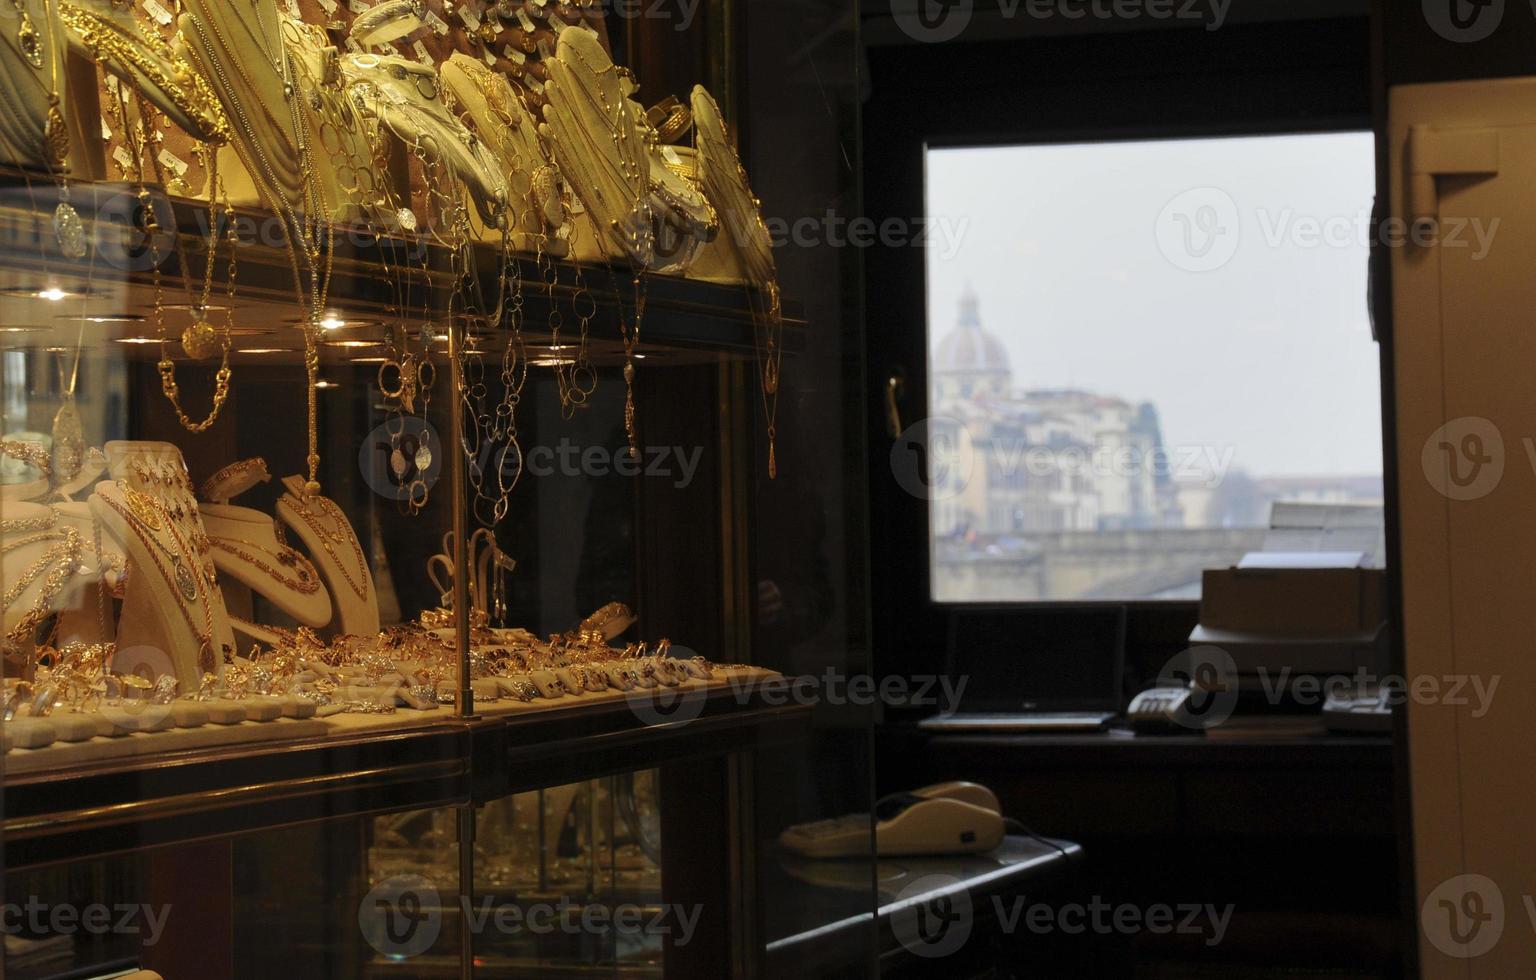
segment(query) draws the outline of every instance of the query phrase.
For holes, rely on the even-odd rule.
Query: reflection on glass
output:
[[[457,896],[441,883],[456,883],[458,874],[452,813],[414,812],[374,818],[367,877],[375,892],[411,879],[429,881],[442,904],[443,932],[469,925],[477,977],[544,977],[554,970],[569,976],[660,976],[665,930],[681,924],[663,906],[659,857],[659,804],[656,772],[643,771],[508,796],[485,804],[476,811],[474,888],[471,896]],[[427,961],[418,955],[405,964],[384,949],[370,967],[382,976],[401,969],[422,970]]]

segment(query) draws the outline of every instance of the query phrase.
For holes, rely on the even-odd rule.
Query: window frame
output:
[[[929,149],[1373,131],[1370,19],[1362,17],[1231,26],[1214,33],[1178,29],[1019,41],[908,45],[870,49],[870,96],[863,115],[864,211],[876,222],[926,215],[926,160]],[[923,248],[877,248],[866,256],[867,432],[871,528],[871,639],[881,672],[920,674],[936,669],[951,613],[965,605],[932,599],[931,506],[900,489],[892,474],[893,406],[903,428],[929,416],[927,265]],[[1198,601],[1181,599],[1073,599],[1026,600],[1013,605],[1045,611],[1062,606],[1127,609],[1127,689],[1136,689],[1184,645],[1198,618]],[[948,84],[957,64],[964,66],[964,88]],[[1383,405],[1384,444],[1391,429],[1390,407]],[[1382,384],[1384,401],[1391,390],[1384,362]],[[892,405],[890,379],[898,396]]]

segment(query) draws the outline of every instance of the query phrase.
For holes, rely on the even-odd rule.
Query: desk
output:
[[[1040,833],[1081,842],[1086,856],[1075,883],[1081,895],[1144,907],[1156,903],[1208,902],[1236,906],[1233,935],[1253,936],[1251,949],[1282,949],[1274,922],[1362,923],[1352,938],[1334,948],[1370,950],[1370,959],[1379,959],[1378,926],[1394,922],[1398,914],[1398,860],[1394,816],[1393,743],[1389,736],[1329,735],[1318,718],[1239,718],[1204,735],[1152,736],[1119,731],[1078,734],[963,734],[922,732],[914,726],[888,726],[877,733],[878,790],[881,794],[952,779],[974,780],[994,789],[1006,813]],[[1064,964],[1094,964],[1083,976],[1132,977],[1132,963],[1147,956],[1134,937],[1084,938],[1055,949]]]
[[[1345,736],[1326,733],[1319,719],[1283,717],[1233,720],[1203,735],[1142,735],[1120,730],[1079,734],[978,734],[926,733],[909,726],[881,730],[877,756],[881,794],[949,779],[967,779],[988,785],[997,793],[1006,813],[1042,833],[1080,840],[1095,836],[1134,837],[1193,834],[1389,838],[1393,835],[1393,750],[1390,736]]]
[[[769,935],[781,937],[768,942],[768,976],[819,976],[817,963],[836,962],[838,950],[844,961],[850,945],[873,944],[884,977],[932,963],[906,948],[916,942],[911,923],[923,908],[969,909],[962,920],[970,936],[943,957],[946,976],[958,977],[969,959],[983,964],[1000,935],[995,913],[996,905],[1026,891],[1033,894],[1063,879],[1070,864],[1081,860],[1082,848],[1071,842],[1008,835],[999,847],[985,854],[961,856],[881,858],[875,866],[878,908],[833,920],[829,913],[868,892],[872,878],[868,862],[815,861],[780,853],[765,873],[767,890],[793,896],[793,902],[767,902]]]

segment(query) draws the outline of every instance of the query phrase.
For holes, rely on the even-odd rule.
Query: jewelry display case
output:
[[[773,230],[789,217],[854,208],[856,56],[850,6],[806,1],[792,18],[725,0],[639,6],[580,1],[16,0],[0,27],[0,64],[12,81],[0,118],[0,573],[4,615],[4,958],[0,976],[59,977],[764,976],[775,939],[765,908],[799,907],[774,841],[786,825],[871,809],[870,706],[839,702],[787,679],[865,673],[859,409],[857,258],[834,239],[784,246]],[[871,913],[873,882],[845,886],[790,923],[796,933]],[[855,942],[826,975],[866,973],[874,960]]]

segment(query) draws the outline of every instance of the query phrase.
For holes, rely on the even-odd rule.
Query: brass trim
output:
[[[468,760],[457,758],[401,766],[391,765],[349,772],[248,784],[212,790],[11,818],[3,823],[6,840],[19,840],[55,835],[62,832],[90,830],[151,819],[159,819],[234,807],[254,798],[263,803],[316,795],[342,788],[366,786],[370,783],[381,786],[434,777],[468,777]]]

